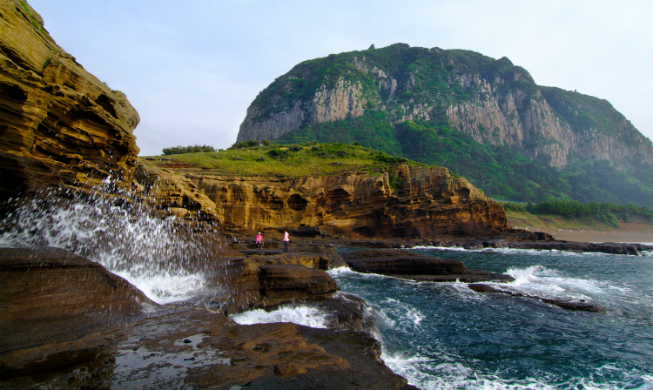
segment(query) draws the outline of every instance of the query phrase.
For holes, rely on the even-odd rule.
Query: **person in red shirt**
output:
[[[261,232],[258,232],[258,235],[256,237],[256,245],[258,249],[262,249],[263,243],[263,238]]]

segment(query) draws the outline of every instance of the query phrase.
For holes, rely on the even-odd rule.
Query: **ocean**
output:
[[[469,268],[510,274],[516,280],[508,284],[489,283],[497,288],[529,295],[595,302],[607,307],[607,314],[571,311],[547,304],[535,299],[498,294],[481,294],[470,290],[465,283],[445,283],[417,282],[372,274],[364,274],[342,268],[330,271],[342,291],[362,297],[370,304],[377,319],[377,337],[383,345],[382,359],[394,372],[406,378],[411,385],[425,389],[653,389],[653,253],[637,256],[526,250],[471,250],[440,248],[416,248],[414,252],[444,258],[460,259]]]

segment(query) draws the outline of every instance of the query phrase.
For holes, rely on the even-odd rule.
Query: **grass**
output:
[[[185,165],[189,168],[208,170],[212,173],[246,176],[277,176],[296,177],[337,175],[347,172],[377,172],[386,170],[397,163],[426,166],[406,159],[394,157],[382,152],[358,145],[337,143],[327,144],[308,143],[295,145],[280,145],[276,144],[245,147],[233,147],[229,149],[212,152],[179,154],[167,156],[141,157],[146,163],[164,167],[171,164],[180,165]]]
[[[615,228],[606,225],[590,218],[568,218],[552,215],[535,215],[525,211],[518,211],[506,210],[509,226],[514,227],[527,228],[525,227],[544,229],[550,228],[561,229],[577,229],[604,231],[609,231]]]
[[[504,207],[508,221],[508,225],[512,227],[542,229],[557,229],[579,230],[612,231],[622,227],[607,224],[593,217],[588,216],[578,217],[568,217],[550,214],[540,214],[536,215],[529,212],[523,207],[516,206],[513,204],[500,202]],[[632,217],[629,221],[619,220],[620,225],[626,226],[632,223],[638,225],[640,229],[653,232],[653,221],[644,218]]]

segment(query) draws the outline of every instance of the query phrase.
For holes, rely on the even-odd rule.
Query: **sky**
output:
[[[465,1],[305,0],[301,1],[237,0],[27,0],[43,18],[45,27],[57,43],[89,71],[113,89],[123,91],[142,118],[134,133],[142,155],[159,155],[165,147],[201,144],[224,150],[234,143],[248,106],[260,91],[300,62],[341,52],[366,49],[372,44],[379,48],[400,42],[415,47],[473,50],[494,58],[508,57],[513,63],[527,69],[539,85],[554,86],[606,99],[649,139],[653,139],[653,75],[650,70],[653,61],[653,1],[556,0],[536,1]]]

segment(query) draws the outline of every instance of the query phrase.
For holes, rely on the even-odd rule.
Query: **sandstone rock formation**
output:
[[[138,178],[144,178],[146,193],[154,196],[162,207],[187,207],[181,214],[187,214],[194,210],[200,210],[218,220],[227,232],[248,232],[265,229],[313,227],[322,229],[329,234],[338,234],[353,238],[444,239],[448,237],[491,235],[496,234],[506,227],[506,215],[501,205],[487,198],[464,178],[453,177],[446,168],[410,166],[398,163],[390,171],[373,174],[352,173],[334,176],[291,178],[231,177],[212,173],[208,170],[178,170],[179,176],[173,170],[161,170],[141,163]],[[176,182],[174,191],[166,188]],[[183,172],[187,178],[180,178]]]
[[[101,184],[109,177],[120,187],[129,187],[138,151],[132,131],[139,122],[139,116],[122,92],[113,90],[89,73],[69,54],[56,44],[44,28],[42,18],[26,2],[11,0],[0,4],[0,158],[0,168],[3,184],[0,188],[0,201],[50,186],[87,189]]]

